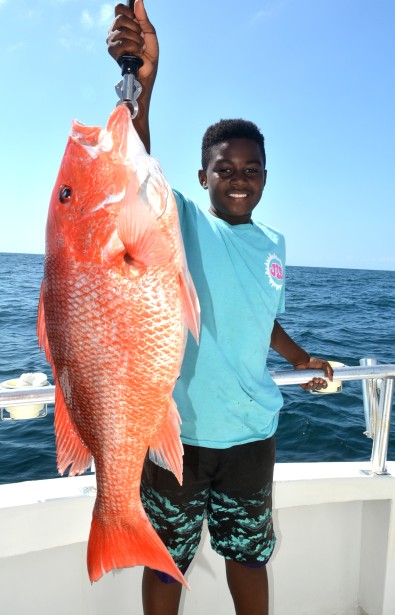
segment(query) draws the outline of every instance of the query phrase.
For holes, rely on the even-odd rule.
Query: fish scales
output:
[[[59,471],[80,474],[90,465],[91,456],[95,458],[97,491],[88,546],[88,568],[91,581],[98,580],[107,570],[136,565],[146,565],[163,571],[186,583],[146,516],[140,500],[141,472],[148,449],[156,462],[171,470],[181,482],[182,464],[182,447],[179,434],[179,416],[171,395],[181,366],[188,326],[197,339],[199,324],[198,300],[185,261],[175,201],[157,163],[145,151],[133,127],[127,109],[121,106],[112,113],[105,130],[74,123],[51,199],[47,224],[45,268],[39,307],[38,335],[53,369],[56,389],[55,428]]]

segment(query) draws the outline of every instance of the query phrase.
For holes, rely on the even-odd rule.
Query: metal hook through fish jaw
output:
[[[124,104],[131,107],[132,111],[131,116],[133,120],[136,117],[138,112],[138,104],[137,99],[143,89],[140,83],[132,73],[125,73],[122,79],[115,87],[116,92],[119,98],[117,105]]]

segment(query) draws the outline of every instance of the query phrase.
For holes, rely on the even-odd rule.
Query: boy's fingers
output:
[[[131,32],[140,33],[142,30],[140,25],[135,19],[130,17],[122,14],[116,16],[112,24],[109,29],[109,33],[121,31],[126,33]]]
[[[316,389],[319,390],[325,388],[327,388],[327,382],[324,380],[319,378],[315,378],[309,382],[304,387],[308,390]]]
[[[325,361],[323,362],[322,363],[322,369],[324,370],[325,374],[329,380],[333,381],[333,369],[329,363]]]
[[[134,23],[146,33],[155,33],[155,29],[149,20],[146,12],[143,0],[136,0],[134,6],[134,10],[125,4],[119,4],[115,6],[115,19],[114,24],[118,22],[127,25]]]
[[[141,57],[147,47],[147,40],[144,38],[151,34],[150,42],[150,46],[155,45],[156,35],[155,29],[148,19],[145,9],[144,4],[142,0],[135,0],[134,11],[125,4],[118,4],[115,8],[115,18],[109,30],[107,41],[108,51],[115,60],[126,53],[134,54]],[[151,52],[151,56],[156,55]]]
[[[312,358],[310,364],[311,362],[311,367],[318,369],[322,369],[325,373],[326,376],[331,380],[333,380],[333,367],[328,363],[330,362],[319,359]]]
[[[120,15],[124,15],[132,19],[134,18],[134,12],[127,4],[121,3],[116,5],[114,9],[115,15],[116,16]]]
[[[109,30],[109,33],[107,38],[108,52],[115,58],[127,52],[137,54],[141,54],[144,48],[145,42],[142,36],[141,27],[135,20],[125,16],[124,14],[120,14],[115,19]]]
[[[311,388],[318,388],[316,389],[323,388],[327,388],[327,381],[326,381],[322,379],[313,379]]]

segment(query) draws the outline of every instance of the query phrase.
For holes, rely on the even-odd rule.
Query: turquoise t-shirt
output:
[[[173,393],[182,419],[181,438],[184,443],[213,448],[224,448],[270,437],[276,431],[279,411],[283,402],[281,393],[269,374],[266,363],[274,320],[277,314],[284,311],[284,297],[285,245],[283,235],[260,223],[233,225],[202,211],[191,201],[174,190],[179,212],[181,229],[189,268],[197,291],[201,308],[201,328],[199,346],[189,334],[180,376]]]

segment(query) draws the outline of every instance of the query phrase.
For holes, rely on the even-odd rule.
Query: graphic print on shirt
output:
[[[265,272],[269,279],[270,285],[277,290],[281,290],[283,283],[283,267],[282,260],[275,254],[270,253],[267,258],[265,265]]]

